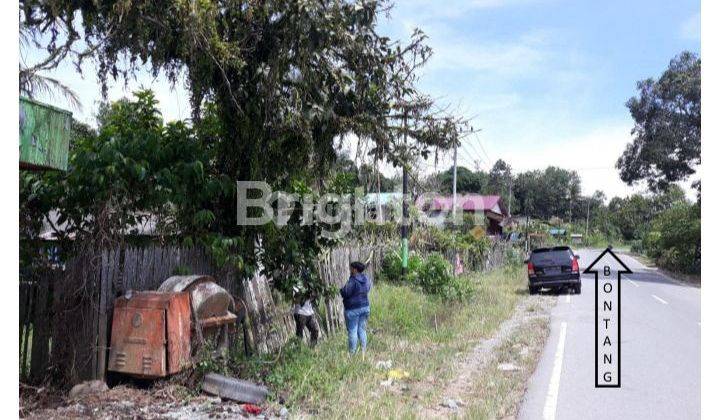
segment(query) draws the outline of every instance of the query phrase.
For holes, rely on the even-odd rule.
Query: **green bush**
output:
[[[653,219],[649,230],[644,236],[642,242],[642,249],[651,257],[655,259],[660,266],[670,269],[691,273],[699,272],[700,266],[700,245],[701,231],[700,210],[698,204],[678,204],[660,213]]]
[[[402,282],[402,260],[400,254],[396,252],[391,252],[385,256],[380,270],[378,274],[378,280],[393,283],[398,283]],[[411,254],[408,259],[408,267],[406,279],[410,283],[414,282],[418,272],[423,263],[422,259],[418,256],[414,254]]]
[[[525,253],[523,248],[518,247],[514,246],[511,246],[506,248],[505,255],[505,259],[506,265],[511,266],[515,266],[523,264],[525,257]]]
[[[468,260],[471,264],[477,264],[484,260],[491,246],[490,239],[485,235],[481,235],[476,237],[467,230],[463,230],[462,228],[444,229],[433,226],[425,226],[414,231],[411,240],[413,246],[428,252],[435,252],[446,255],[454,254],[456,252],[464,253],[467,252]]]
[[[644,239],[642,240],[633,240],[628,242],[630,246],[630,250],[631,252],[640,253],[645,253],[644,243],[645,241]]]
[[[452,274],[452,266],[440,254],[434,253],[427,257],[420,269],[415,283],[422,289],[424,293],[438,296],[445,300],[463,300],[468,297],[472,290],[472,285],[470,281],[467,277],[457,277]]]
[[[451,265],[439,254],[433,253],[426,259],[420,269],[416,283],[425,293],[432,294],[441,294],[442,288],[451,281],[450,278],[453,277]]]
[[[472,288],[472,282],[466,277],[457,277],[453,275],[451,265],[441,254],[432,253],[424,260],[416,255],[411,255],[408,261],[408,268],[405,283],[419,287],[425,294],[438,296],[445,300],[463,300],[470,295]],[[390,283],[400,283],[402,278],[401,272],[401,257],[396,253],[390,253],[385,258],[378,274],[378,280]]]

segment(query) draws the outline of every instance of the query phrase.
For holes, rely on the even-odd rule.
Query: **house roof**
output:
[[[457,196],[457,208],[466,211],[479,211],[490,212],[504,216],[508,216],[507,210],[500,196],[496,195],[463,194]],[[448,211],[452,209],[453,196],[436,196],[432,197],[424,196],[420,196],[416,203],[420,207],[429,211],[438,211],[443,210]]]

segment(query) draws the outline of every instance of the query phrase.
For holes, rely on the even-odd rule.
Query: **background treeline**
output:
[[[598,246],[610,244],[628,246],[653,258],[663,267],[686,272],[698,272],[700,265],[700,214],[699,191],[695,200],[688,199],[683,189],[676,184],[669,184],[665,188],[625,197],[607,197],[603,191],[596,191],[591,195],[582,195],[582,179],[576,171],[550,166],[543,170],[532,170],[514,174],[509,164],[499,159],[489,171],[472,170],[460,165],[457,170],[457,190],[459,194],[500,195],[513,216],[519,216],[561,224],[576,233],[587,234],[585,243]],[[375,192],[379,190],[383,192],[400,191],[401,179],[397,176],[390,179],[367,164],[358,166],[348,156],[343,156],[336,167],[337,176],[346,182],[345,191],[352,191],[356,186],[367,192]],[[413,173],[413,193],[433,192],[452,195],[452,167],[444,171],[424,177]]]
[[[588,196],[581,194],[581,177],[574,171],[555,167],[512,174],[508,165],[500,159],[489,172],[472,170],[462,167],[458,168],[457,188],[459,193],[471,193],[501,195],[513,214],[549,221],[557,219],[572,226],[577,233],[588,233],[590,243],[625,243],[637,251],[646,253],[664,267],[687,272],[700,272],[700,208],[699,191],[696,200],[689,200],[681,187],[671,184],[662,190],[609,199],[601,190]],[[429,183],[436,184],[439,192],[450,195],[452,191],[452,168],[435,176]]]

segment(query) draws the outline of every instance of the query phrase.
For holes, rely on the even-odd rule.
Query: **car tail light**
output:
[[[528,270],[528,274],[531,275],[535,275],[535,271],[534,266],[532,263],[533,262],[528,262],[527,268]]]
[[[579,265],[578,260],[577,258],[573,258],[572,263],[572,265],[571,269],[573,273],[575,273],[579,272]]]

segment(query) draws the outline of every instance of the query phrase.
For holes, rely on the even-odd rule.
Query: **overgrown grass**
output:
[[[364,359],[360,354],[351,357],[347,354],[345,333],[339,333],[311,348],[295,340],[287,344],[280,355],[236,361],[235,371],[245,377],[252,376],[268,385],[272,390],[274,400],[287,406],[292,412],[318,415],[324,418],[365,417],[379,418],[394,417],[414,417],[421,406],[437,396],[438,388],[426,384],[441,383],[453,374],[453,362],[461,352],[466,351],[480,339],[490,336],[502,321],[511,315],[515,306],[525,289],[524,271],[518,267],[507,267],[487,274],[471,274],[473,288],[471,298],[462,303],[448,303],[407,286],[378,283],[371,293],[371,309],[368,351]],[[401,384],[387,387],[380,385],[387,377],[387,372],[376,368],[376,362],[392,359],[392,366],[406,371],[411,375]]]

